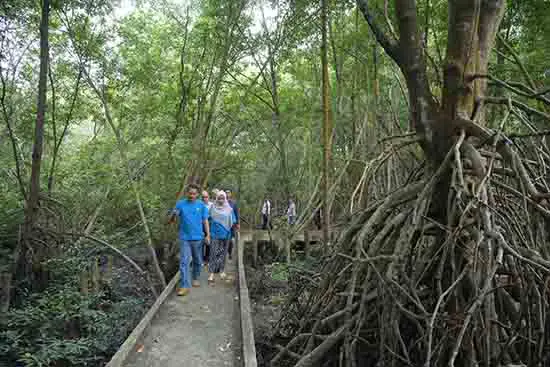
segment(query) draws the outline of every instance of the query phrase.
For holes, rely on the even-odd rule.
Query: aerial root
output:
[[[471,143],[462,132],[436,172],[427,179],[405,185],[389,194],[384,200],[356,215],[349,225],[344,228],[322,264],[320,282],[294,285],[296,292],[306,292],[311,296],[282,315],[285,323],[296,332],[286,345],[279,345],[271,366],[355,366],[368,365],[391,366],[474,366],[537,365],[545,361],[549,296],[550,266],[544,245],[548,242],[548,194],[544,193],[545,169],[548,158],[537,153],[534,160],[521,157],[509,147],[503,148],[497,139],[487,139],[492,157],[480,159],[480,148]],[[446,200],[446,217],[435,216],[430,211],[436,201]],[[441,181],[448,180],[447,192],[441,192]],[[483,170],[474,173],[475,164]]]

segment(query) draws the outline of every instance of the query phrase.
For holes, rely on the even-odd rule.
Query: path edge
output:
[[[117,352],[112,357],[108,364],[104,367],[121,367],[129,356],[137,342],[139,340],[166,299],[175,289],[175,287],[180,277],[180,273],[178,271],[145,315],[119,348]]]
[[[244,367],[257,367],[257,361],[255,344],[254,331],[251,314],[251,309],[248,289],[246,279],[244,261],[244,243],[241,242],[240,237],[240,233],[237,233],[238,267],[239,288],[240,314],[241,318],[242,348]]]

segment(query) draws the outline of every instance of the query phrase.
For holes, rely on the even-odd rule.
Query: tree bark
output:
[[[421,145],[429,160],[439,164],[451,146],[455,128],[452,122],[459,118],[471,119],[474,111],[474,103],[477,97],[485,95],[487,84],[486,78],[474,78],[474,74],[486,74],[490,54],[505,7],[505,0],[449,0],[449,10],[447,56],[444,72],[444,87],[442,92],[441,105],[437,102],[431,91],[417,18],[416,0],[394,0],[399,30],[399,42],[389,38],[377,23],[370,9],[368,0],[357,0],[358,5],[379,43],[400,68],[405,77],[409,95],[411,125],[422,140]],[[484,119],[482,115],[478,119]]]
[[[430,88],[425,59],[424,47],[417,20],[416,0],[394,0],[399,32],[399,41],[395,41],[387,36],[375,21],[367,0],[356,0],[377,39],[391,58],[397,63],[405,77],[409,96],[411,126],[415,129],[433,172],[438,167],[452,147],[459,132],[466,133],[466,138],[460,148],[461,154],[472,162],[473,179],[483,180],[486,168],[479,153],[467,137],[475,133],[472,120],[483,126],[485,117],[478,101],[483,100],[487,89],[487,77],[477,77],[487,75],[489,58],[505,8],[505,0],[449,0],[447,53],[443,73],[443,89],[441,93],[441,103],[437,102]],[[450,194],[451,169],[447,169],[441,176],[435,187],[429,215],[439,222],[454,227],[456,215],[445,204]],[[478,252],[484,265],[474,270],[468,270],[468,278],[481,279],[486,275],[491,282],[490,270],[495,266],[490,241],[485,250]],[[489,327],[484,332],[484,362],[489,365],[490,358],[499,353],[498,344],[492,342],[496,337],[496,328]],[[462,360],[469,360],[474,337],[467,335],[463,344],[457,343],[452,352],[446,351],[452,362],[459,352]],[[489,295],[485,301],[483,315],[485,320],[496,319],[494,298]],[[476,252],[471,241],[463,245],[463,250],[455,254],[470,264],[473,260],[470,255]],[[466,306],[457,299],[447,305],[449,314],[460,314],[466,311]],[[486,231],[490,231],[493,221],[489,212],[480,224]],[[482,196],[487,198],[487,192],[483,191]],[[460,344],[468,347],[459,349]],[[458,335],[460,341],[463,335]]]
[[[49,0],[43,0],[42,5],[40,32],[40,65],[38,91],[37,114],[35,126],[30,183],[29,193],[27,202],[25,224],[25,236],[30,234],[35,223],[37,215],[39,203],[40,183],[40,176],[43,148],[43,143],[45,116],[46,113],[47,93],[48,56],[49,52],[48,34],[49,28],[49,12],[50,8]]]
[[[328,0],[321,0],[321,26],[322,38],[321,51],[322,73],[322,97],[323,119],[323,178],[323,241],[326,246],[329,241],[330,212],[328,195],[329,197],[330,179],[329,174],[331,155],[331,144],[332,132],[330,98],[328,64],[328,46],[327,35],[328,11]]]

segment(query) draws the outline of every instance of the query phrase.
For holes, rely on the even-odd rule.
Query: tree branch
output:
[[[368,0],[357,0],[356,2],[363,15],[375,37],[379,44],[383,47],[386,52],[397,64],[401,64],[398,47],[396,41],[389,38],[375,20],[372,13],[369,8]]]
[[[516,100],[512,100],[511,102],[513,106],[518,108],[531,115],[536,115],[550,122],[550,115],[547,114],[536,109],[532,108],[527,105]],[[481,99],[486,103],[497,104],[501,104],[508,105],[508,98],[490,97],[485,97]]]
[[[0,64],[0,80],[2,84],[1,92],[0,97],[0,102],[2,110],[6,123],[15,161],[16,175],[20,190],[23,200],[27,201],[27,196],[24,183],[22,175],[21,164],[19,160],[18,147],[14,131],[10,121],[11,117],[11,113],[9,113],[6,104],[6,93],[7,87],[2,70]]]
[[[509,43],[500,35],[497,35],[497,36],[499,40],[505,48],[512,56],[516,63],[518,65],[530,87],[534,90],[536,89],[536,86],[533,80],[529,74],[525,66],[521,60],[518,55],[513,49]]]
[[[477,79],[484,78],[489,80],[494,83],[509,90],[514,93],[527,98],[533,98],[545,104],[550,106],[550,99],[543,96],[550,91],[550,89],[544,90],[541,92],[536,92],[528,87],[520,83],[514,82],[507,82],[490,75],[479,74],[475,74],[468,79],[473,80]]]

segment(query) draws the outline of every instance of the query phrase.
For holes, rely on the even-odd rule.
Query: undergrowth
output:
[[[114,290],[106,283],[100,291],[87,294],[81,292],[79,285],[79,275],[85,260],[82,256],[71,256],[52,261],[47,265],[51,272],[48,288],[41,292],[29,293],[23,284],[19,284],[20,302],[0,317],[0,366],[23,366],[27,367],[50,366],[60,367],[69,366],[98,366],[106,362],[122,343],[144,313],[149,302],[143,296],[124,294]]]

